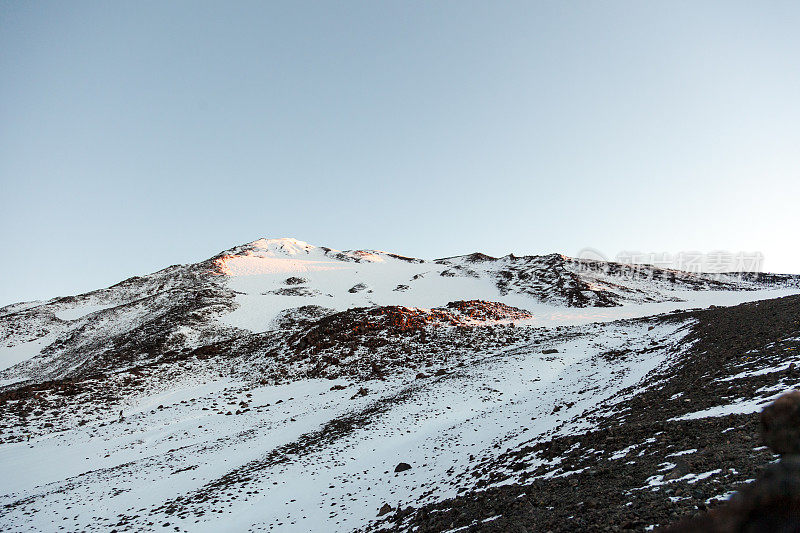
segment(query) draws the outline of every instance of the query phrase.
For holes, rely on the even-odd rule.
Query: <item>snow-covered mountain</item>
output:
[[[747,436],[749,412],[799,380],[783,371],[800,341],[799,276],[784,275],[701,275],[652,267],[579,260],[559,255],[490,257],[480,253],[427,261],[374,250],[339,251],[291,239],[259,239],[195,264],[175,266],[82,295],[10,305],[0,311],[0,525],[7,530],[232,530],[347,531],[374,527],[438,531],[468,526],[507,532],[512,527],[575,529],[543,496],[558,493],[581,520],[603,507],[647,516],[634,529],[668,521],[670,514],[657,506],[649,515],[640,508],[664,499],[679,511],[741,483],[764,453],[736,451],[737,474],[686,471],[683,485],[705,488],[693,496],[673,495],[672,459],[698,453],[676,449],[708,420],[732,420],[731,435]],[[568,485],[605,462],[630,476],[619,481],[622,500],[589,508]]]
[[[281,329],[287,317],[313,305],[318,316],[359,307],[398,306],[427,309],[443,306],[450,302],[476,300],[499,302],[531,312],[531,324],[563,323],[568,315],[579,321],[641,315],[682,307],[681,303],[714,290],[723,301],[731,292],[783,289],[800,285],[797,277],[743,280],[733,276],[700,275],[658,268],[576,260],[558,255],[493,258],[479,253],[430,261],[370,250],[339,251],[287,238],[258,240],[229,250],[197,264],[174,266],[146,276],[131,278],[111,287],[76,296],[10,305],[0,310],[0,385],[24,379],[55,379],[106,371],[157,359],[167,352],[194,349],[220,341]],[[565,308],[603,308],[620,307],[625,310],[567,312]]]

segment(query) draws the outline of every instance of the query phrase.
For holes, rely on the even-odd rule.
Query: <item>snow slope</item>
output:
[[[411,372],[383,381],[368,382],[368,394],[352,398],[361,386],[342,380],[302,380],[279,386],[256,386],[245,381],[211,377],[174,383],[167,392],[144,395],[121,406],[124,418],[120,421],[115,408],[108,417],[55,434],[0,446],[0,479],[5,479],[0,505],[9,506],[2,520],[7,529],[51,530],[61,523],[74,530],[107,530],[120,523],[149,531],[169,522],[169,529],[200,531],[280,530],[285,531],[345,531],[368,525],[384,502],[396,505],[399,500],[420,503],[451,497],[470,487],[475,480],[464,476],[470,464],[496,455],[534,436],[567,433],[585,428],[588,424],[577,415],[635,383],[671,357],[669,344],[658,352],[616,364],[598,357],[599,352],[623,348],[645,348],[650,338],[679,339],[681,324],[661,326],[644,339],[647,323],[581,327],[567,340],[551,344],[559,353],[546,356],[522,341],[473,358],[467,365],[445,375],[419,380]],[[411,470],[397,474],[393,470],[400,461],[410,463]],[[241,408],[241,401],[250,406],[247,412],[224,414]],[[553,408],[570,402],[569,406],[552,413]]]
[[[693,346],[694,316],[676,311],[765,300],[800,292],[796,276],[735,278],[581,261],[558,255],[491,258],[481,253],[429,261],[373,250],[339,251],[290,239],[261,239],[221,253],[201,263],[175,266],[86,294],[4,307],[0,312],[0,526],[9,531],[97,530],[254,531],[350,531],[374,526],[382,507],[435,505],[471,491],[520,483],[528,476],[552,480],[574,475],[567,467],[541,456],[513,465],[502,460],[533,443],[544,443],[595,430],[604,418],[628,416],[624,406],[663,387],[664,377]],[[671,415],[670,420],[686,422],[750,411],[788,386],[781,380],[751,394]],[[738,367],[728,381],[765,377],[785,363],[770,352],[769,365]],[[408,463],[412,468],[395,473],[398,463]]]

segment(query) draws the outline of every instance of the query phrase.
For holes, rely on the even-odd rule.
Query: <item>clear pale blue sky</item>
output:
[[[562,252],[570,255],[589,245],[612,256],[621,250],[666,251],[727,249],[764,252],[767,270],[800,272],[800,2],[785,2],[455,2],[347,2],[4,2],[0,4],[0,212],[1,236],[0,303],[78,293],[173,264],[201,260],[231,246],[261,237],[289,236],[339,249],[376,248],[429,258],[481,250],[489,254]]]

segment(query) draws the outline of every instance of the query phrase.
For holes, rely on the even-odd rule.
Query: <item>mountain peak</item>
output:
[[[306,254],[317,247],[295,238],[287,237],[281,238],[261,238],[248,244],[249,248],[254,251],[271,253],[273,254],[277,253],[281,255],[289,255]]]

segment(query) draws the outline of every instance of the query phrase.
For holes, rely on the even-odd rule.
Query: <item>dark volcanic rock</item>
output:
[[[770,465],[756,481],[732,497],[730,503],[701,516],[688,518],[667,529],[667,533],[709,532],[800,532],[800,457],[796,454],[800,446],[800,429],[798,425],[798,408],[800,404],[800,392],[794,391],[782,396],[763,410],[761,416],[762,439],[777,452],[786,455],[776,464]]]
[[[366,285],[362,283],[358,283],[352,287],[347,291],[350,293],[357,293],[367,289],[367,285]]]
[[[380,509],[377,516],[382,516],[392,511],[392,507],[387,503],[385,503]]]

